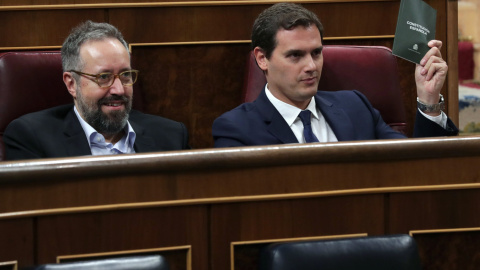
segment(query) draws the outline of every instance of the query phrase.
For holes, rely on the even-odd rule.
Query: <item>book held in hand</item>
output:
[[[392,53],[397,56],[418,64],[430,48],[428,45],[428,41],[435,39],[436,21],[436,10],[431,7],[422,0],[401,0],[395,35]]]

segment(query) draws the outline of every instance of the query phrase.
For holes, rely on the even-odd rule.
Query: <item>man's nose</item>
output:
[[[313,71],[317,69],[317,63],[314,58],[310,55],[309,54],[306,58],[306,60],[305,67],[306,71]]]
[[[115,75],[113,84],[110,86],[109,91],[112,94],[121,95],[119,96],[124,95],[125,91],[124,87],[125,87],[122,83],[120,79],[116,76]]]

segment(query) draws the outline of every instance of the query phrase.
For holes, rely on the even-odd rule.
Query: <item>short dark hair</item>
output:
[[[279,29],[290,30],[298,26],[308,27],[314,25],[317,27],[320,33],[323,42],[323,27],[319,19],[316,15],[299,4],[291,3],[278,3],[266,9],[258,16],[253,25],[251,40],[252,38],[252,49],[258,46],[265,52],[267,59],[270,57],[277,44],[276,35]]]
[[[81,70],[84,64],[80,56],[80,47],[86,42],[93,40],[98,41],[110,38],[118,39],[127,50],[128,52],[128,43],[124,39],[120,31],[112,25],[107,23],[97,23],[89,20],[72,29],[71,33],[65,40],[61,48],[61,52],[63,71],[76,70],[74,69]]]

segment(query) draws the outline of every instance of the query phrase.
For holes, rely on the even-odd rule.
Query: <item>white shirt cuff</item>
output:
[[[436,123],[445,129],[446,129],[447,124],[447,120],[448,118],[446,114],[442,111],[441,110],[441,114],[437,116],[431,116],[426,114],[420,110],[417,110],[428,119]]]

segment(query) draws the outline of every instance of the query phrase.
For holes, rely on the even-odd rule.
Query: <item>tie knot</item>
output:
[[[311,123],[311,111],[307,110],[304,110],[300,112],[299,116],[304,126],[306,125],[310,125]]]

